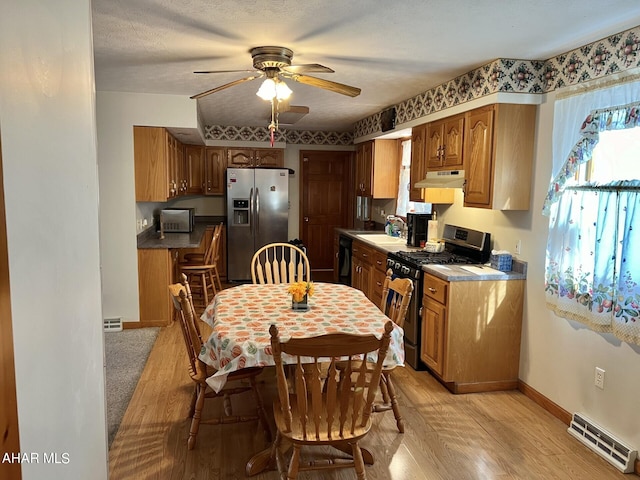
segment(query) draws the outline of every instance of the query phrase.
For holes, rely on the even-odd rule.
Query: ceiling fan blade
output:
[[[190,99],[198,99],[225,89],[245,82],[253,80],[262,76],[263,75],[255,75],[239,79],[234,81],[214,88],[195,95],[190,97]]]
[[[355,87],[306,75],[296,74],[287,74],[286,76],[300,83],[325,89],[337,93],[353,97],[358,96],[361,92],[360,88]]]
[[[318,64],[303,64],[299,65],[295,65],[285,66],[281,68],[282,71],[294,74],[297,73],[305,73],[309,72],[314,73],[334,73],[334,70],[328,67]]]
[[[195,71],[192,73],[197,74],[203,74],[222,73],[231,73],[248,72],[252,72],[259,73],[257,70],[253,69],[246,69],[242,70],[223,70],[203,71]]]

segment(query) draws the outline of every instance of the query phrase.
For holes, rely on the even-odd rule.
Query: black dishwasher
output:
[[[352,238],[346,235],[340,235],[339,240],[338,263],[338,277],[339,283],[351,286],[351,272],[352,250]]]

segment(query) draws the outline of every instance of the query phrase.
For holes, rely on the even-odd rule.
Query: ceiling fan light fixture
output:
[[[269,101],[276,97],[276,83],[272,78],[268,78],[264,80],[256,94],[258,96],[264,100]]]
[[[292,93],[292,91],[284,81],[280,80],[278,80],[275,85],[276,89],[276,96],[279,101],[288,99]]]
[[[274,99],[283,100],[289,98],[292,92],[290,88],[286,85],[287,84],[276,77],[274,78],[269,78],[265,79],[256,94],[258,96],[264,100],[269,101]]]

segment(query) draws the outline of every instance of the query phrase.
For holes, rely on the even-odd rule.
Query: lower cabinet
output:
[[[386,279],[386,269],[387,271],[386,262],[387,252],[381,250],[375,249],[373,250],[372,265],[371,286],[369,298],[375,305],[380,306],[382,301],[382,291],[385,279]]]
[[[421,359],[444,385],[454,393],[465,393],[500,390],[516,389],[518,385],[520,343],[525,280],[489,280],[448,282],[432,275],[425,273],[422,306],[422,338]]]
[[[359,289],[369,298],[371,294],[371,271],[372,269],[370,261],[373,254],[373,250],[359,241],[355,240],[352,243],[352,287]]]
[[[140,322],[145,326],[165,326],[170,324],[173,318],[173,305],[168,293],[168,285],[176,281],[176,272],[179,253],[177,249],[138,249],[138,256],[139,307],[140,311]]]
[[[381,305],[383,283],[386,277],[386,262],[387,252],[365,244],[357,240],[353,240],[352,245],[352,286],[362,291],[371,301],[377,305]]]
[[[199,247],[184,249],[138,249],[138,276],[140,321],[143,326],[165,326],[172,323],[174,308],[168,293],[168,284],[180,282],[180,264],[186,253],[204,253],[206,246],[210,243],[213,233],[213,226],[207,228]],[[226,263],[226,239],[225,226],[223,226],[220,259],[218,269],[222,282],[226,281],[227,274]]]

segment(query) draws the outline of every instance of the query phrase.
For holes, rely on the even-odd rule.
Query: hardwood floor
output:
[[[398,434],[392,412],[374,414],[374,427],[362,443],[375,455],[376,463],[365,470],[369,479],[417,480],[512,479],[615,479],[638,478],[624,475],[570,436],[565,425],[518,391],[452,395],[427,372],[417,372],[409,367],[394,370],[394,378],[406,430],[404,434]],[[187,362],[179,324],[162,328],[109,453],[110,480],[150,479],[192,480],[245,478],[245,465],[250,456],[268,446],[256,422],[235,425],[201,426],[195,450],[188,451],[186,443],[189,427],[188,411],[193,387],[187,372]],[[299,479],[354,479],[354,470],[299,474]],[[268,411],[275,394],[272,370],[262,374],[261,385]],[[234,406],[234,413],[251,409],[251,398],[240,396]],[[257,480],[279,479],[274,470],[251,477]],[[220,401],[205,405],[205,416],[209,407],[217,408]],[[208,336],[209,330],[203,323],[203,334]]]

